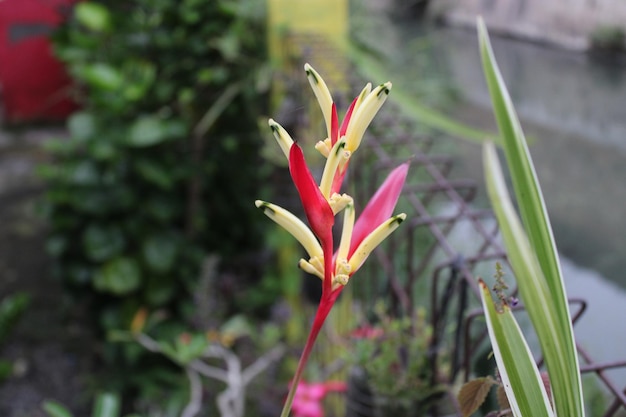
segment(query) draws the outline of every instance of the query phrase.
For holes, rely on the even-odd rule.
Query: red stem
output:
[[[298,385],[303,375],[305,367],[318,335],[324,323],[343,287],[342,286],[331,292],[323,293],[314,320],[311,330],[309,334],[302,353],[293,379],[290,388],[285,404],[281,413],[281,417],[288,417],[289,415]]]

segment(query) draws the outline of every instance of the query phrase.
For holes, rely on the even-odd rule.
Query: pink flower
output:
[[[369,325],[365,325],[357,328],[353,330],[350,334],[350,336],[356,339],[360,339],[375,340],[381,338],[384,334],[384,329],[378,327],[374,327]]]
[[[309,383],[302,381],[298,384],[292,406],[292,410],[295,417],[324,417],[323,400],[329,392],[345,392],[347,385],[343,382],[330,381],[322,383]]]

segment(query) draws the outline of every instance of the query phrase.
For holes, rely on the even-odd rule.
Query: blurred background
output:
[[[322,116],[302,69],[307,61],[324,77],[342,114],[365,83],[394,82],[389,101],[381,110],[347,181],[361,208],[395,162],[413,158],[411,174],[398,211],[406,211],[410,221],[372,257],[347,288],[319,341],[305,380],[324,385],[324,398],[306,397],[316,411],[293,415],[374,416],[391,403],[394,415],[456,415],[439,403],[472,377],[493,374],[487,346],[468,320],[477,304],[471,290],[477,276],[492,279],[496,261],[506,262],[482,185],[481,141],[497,134],[482,73],[474,22],[480,14],[489,28],[496,57],[529,141],[560,251],[569,296],[586,309],[574,327],[590,373],[585,390],[590,415],[624,415],[626,326],[626,221],[626,5],[618,0],[509,1],[448,0],[128,0],[122,1],[0,0],[0,415],[10,417],[117,415],[159,416],[278,415],[320,292],[318,281],[297,270],[300,246],[253,206],[256,199],[269,200],[300,214],[301,208],[284,159],[266,123],[272,116],[308,149],[325,135]],[[499,408],[494,394],[477,416]]]

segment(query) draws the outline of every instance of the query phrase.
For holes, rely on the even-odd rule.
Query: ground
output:
[[[0,300],[18,291],[24,291],[30,295],[31,303],[17,325],[4,341],[0,341],[0,358],[12,361],[14,365],[13,376],[0,384],[0,417],[42,417],[46,415],[41,409],[41,403],[48,398],[68,405],[78,415],[87,415],[85,408],[88,378],[93,356],[85,342],[86,328],[77,316],[75,309],[62,299],[61,283],[52,280],[49,272],[51,264],[45,252],[45,225],[37,214],[37,203],[43,191],[43,185],[35,173],[36,166],[47,158],[41,146],[46,139],[62,135],[63,131],[55,126],[12,132],[0,129]]]

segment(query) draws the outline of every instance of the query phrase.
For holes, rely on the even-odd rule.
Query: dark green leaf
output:
[[[123,250],[125,242],[124,237],[121,231],[118,227],[107,225],[89,225],[83,235],[83,242],[86,254],[89,259],[95,262],[101,262],[109,259],[117,255]]]
[[[138,159],[135,163],[135,169],[145,180],[163,189],[168,190],[172,188],[174,179],[172,177],[170,171],[169,171],[155,161],[148,159]]]
[[[49,417],[74,417],[64,406],[57,402],[53,401],[45,401],[42,406],[43,410],[47,413]]]
[[[57,257],[64,253],[68,245],[68,241],[65,236],[61,235],[53,235],[48,238],[46,242],[46,252],[53,257]]]
[[[1,384],[8,378],[12,375],[13,371],[13,364],[11,361],[7,360],[0,359],[0,384]]]
[[[5,297],[0,304],[0,342],[2,342],[7,336],[11,330],[28,306],[30,302],[30,297],[24,293],[17,293],[12,295]]]
[[[154,272],[163,273],[169,272],[172,268],[178,251],[178,242],[175,236],[167,233],[163,233],[153,235],[144,240],[142,247],[142,251],[143,257],[148,267]]]
[[[145,297],[150,306],[154,307],[158,307],[162,306],[171,300],[177,289],[176,283],[172,281],[171,277],[169,275],[157,276],[151,276],[145,288]]]
[[[140,269],[137,263],[133,258],[121,257],[110,261],[103,265],[96,273],[94,279],[94,285],[97,290],[104,292],[108,292],[119,296],[126,295],[137,289],[141,283],[141,274]]]

